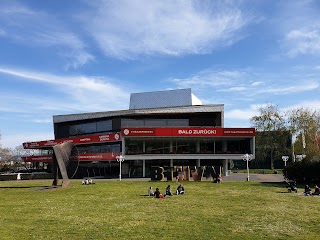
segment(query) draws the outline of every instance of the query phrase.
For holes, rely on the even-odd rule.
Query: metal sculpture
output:
[[[62,188],[64,188],[68,186],[70,182],[67,171],[67,167],[70,160],[71,153],[73,145],[71,142],[64,142],[53,146],[54,154],[53,161],[54,159],[54,175],[53,186],[57,186],[58,177],[57,164],[58,166],[61,174],[62,180]]]

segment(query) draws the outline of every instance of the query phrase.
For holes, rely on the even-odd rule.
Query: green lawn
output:
[[[149,186],[158,187],[163,193],[168,183],[175,189],[179,185],[175,182],[105,181],[96,181],[94,185],[81,185],[81,180],[73,180],[69,188],[64,189],[40,190],[45,186],[50,185],[51,181],[36,181],[0,182],[0,239],[68,239],[72,240],[81,239],[175,239],[310,239],[319,239],[320,234],[319,223],[320,197],[306,197],[301,195],[302,189],[299,194],[287,193],[284,183],[228,182],[217,184],[210,182],[185,182],[186,194],[158,199],[146,196]]]

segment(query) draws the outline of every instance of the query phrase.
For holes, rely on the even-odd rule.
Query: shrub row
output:
[[[20,176],[21,180],[25,180],[40,179],[51,179],[53,178],[52,174],[46,173],[35,174],[29,173],[21,173]],[[17,174],[8,174],[4,175],[0,175],[0,181],[4,181],[17,180]]]
[[[42,173],[37,174],[39,173],[34,174],[30,173],[28,174],[21,174],[21,180],[25,180],[40,179],[49,179],[53,178],[52,174]]]
[[[283,173],[285,177],[286,178],[290,180],[296,180],[297,182],[306,183],[319,183],[320,181],[320,162],[302,161],[300,162],[296,162],[289,165],[283,169]]]
[[[5,181],[16,180],[17,179],[17,175],[15,174],[9,174],[5,175],[0,175],[0,181]]]

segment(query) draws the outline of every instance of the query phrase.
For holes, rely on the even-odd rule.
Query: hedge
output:
[[[8,174],[4,175],[0,175],[0,181],[4,181],[17,180],[17,174]]]
[[[20,177],[21,175],[21,180],[25,180],[40,179],[49,179],[53,178],[52,174],[46,173],[29,173],[27,174],[21,174]]]
[[[20,175],[20,179],[23,180],[41,179],[52,179],[53,177],[54,176],[50,173],[21,173]],[[3,175],[0,175],[0,181],[4,181],[17,180],[17,174],[7,174]]]
[[[287,166],[283,169],[283,175],[289,180],[296,180],[297,182],[306,183],[311,183],[311,182],[315,183],[319,183],[320,181],[320,162],[304,161],[300,161],[302,162],[296,162],[291,164]]]

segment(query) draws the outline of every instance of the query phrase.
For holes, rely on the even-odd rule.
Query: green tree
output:
[[[315,160],[320,160],[320,153],[319,144],[316,139],[319,135],[320,125],[320,115],[319,111],[311,110],[310,109],[301,107],[301,108],[290,109],[286,113],[287,118],[288,122],[288,126],[293,135],[295,139],[294,148],[294,153],[298,155],[306,155],[308,159],[312,161]]]
[[[256,140],[256,158],[258,161],[262,161],[265,159],[269,159],[270,163],[270,168],[274,170],[274,163],[275,159],[281,159],[281,156],[290,153],[290,135],[287,130],[286,126],[286,122],[278,107],[270,103],[265,106],[259,108],[259,115],[253,116],[250,120],[253,125],[256,129],[257,133]]]

